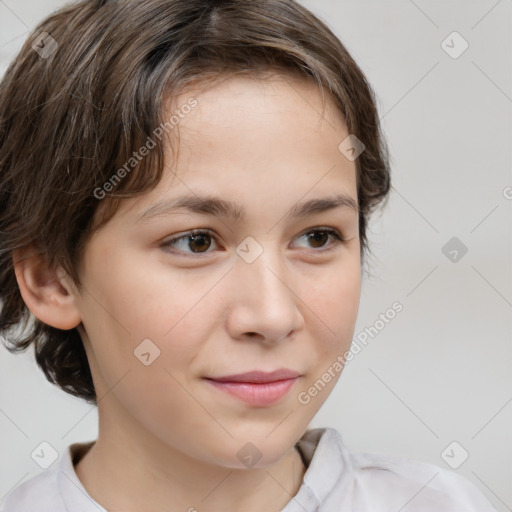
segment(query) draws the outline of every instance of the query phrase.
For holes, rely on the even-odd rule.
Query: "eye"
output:
[[[186,256],[193,255],[208,254],[212,243],[216,244],[216,240],[214,235],[210,230],[200,229],[196,229],[181,235],[173,237],[164,242],[163,246],[172,248],[172,252],[181,253]],[[298,239],[303,239],[307,242],[314,245],[308,249],[321,249],[313,252],[322,252],[334,249],[336,246],[345,242],[344,237],[336,230],[330,228],[318,227],[309,230],[298,237]],[[330,244],[327,242],[331,240]],[[321,248],[328,247],[325,249]]]
[[[197,229],[180,236],[171,238],[164,243],[164,247],[170,247],[174,248],[178,247],[178,252],[182,252],[190,254],[201,254],[212,251],[207,251],[212,244],[212,240],[214,240],[213,234],[208,230]],[[183,247],[193,249],[191,252],[183,250]]]
[[[332,243],[327,245],[328,249],[322,249],[322,253],[324,251],[333,249],[333,247],[345,242],[344,237],[336,230],[330,228],[326,228],[318,227],[319,228],[314,228],[299,236],[299,238],[305,238],[308,243],[312,243],[314,249],[321,248],[326,246],[326,243],[330,238]]]

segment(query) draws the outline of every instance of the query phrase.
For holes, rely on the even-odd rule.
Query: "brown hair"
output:
[[[192,82],[209,83],[233,73],[260,77],[271,71],[293,73],[318,84],[325,102],[324,88],[343,115],[349,131],[364,143],[365,149],[356,160],[361,260],[367,250],[366,227],[371,212],[387,198],[390,186],[389,156],[379,125],[374,94],[360,68],[327,25],[294,0],[85,0],[62,8],[37,26],[7,70],[0,85],[0,296],[2,303],[0,315],[0,335],[11,343],[10,352],[22,351],[34,343],[36,360],[48,380],[68,393],[96,404],[96,396],[86,354],[77,328],[63,331],[45,324],[33,316],[22,299],[13,268],[13,250],[31,246],[45,256],[50,265],[63,267],[80,290],[79,271],[81,253],[92,233],[111,218],[121,200],[153,189],[162,177],[163,141],[154,136],[155,128],[162,126],[164,101],[170,92],[175,94]],[[112,187],[104,187],[147,141],[151,138],[155,146]],[[102,201],[97,190],[115,189]],[[101,222],[96,221],[101,203]]]

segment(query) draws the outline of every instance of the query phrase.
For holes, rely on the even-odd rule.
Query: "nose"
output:
[[[249,263],[240,258],[236,259],[234,268],[230,273],[230,308],[227,318],[227,328],[231,336],[235,339],[255,338],[267,344],[274,344],[291,336],[303,327],[304,319],[300,309],[301,301],[293,287],[297,284],[293,278],[293,270],[286,267],[277,251],[272,252],[268,247],[255,261]]]

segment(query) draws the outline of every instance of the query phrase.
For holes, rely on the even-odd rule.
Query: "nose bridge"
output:
[[[300,314],[298,310],[297,298],[292,291],[293,283],[289,282],[290,273],[286,267],[281,249],[269,241],[265,242],[259,242],[249,237],[237,247],[238,256],[232,276],[235,281],[234,311],[240,312],[235,317],[244,321],[238,326],[246,331],[257,332],[267,337],[280,338],[299,326]]]
[[[257,241],[252,237],[248,237],[237,247],[237,252],[239,257],[235,266],[235,273],[240,275],[241,282],[247,283],[248,287],[252,294],[270,300],[274,297],[286,296],[291,293],[282,281],[287,281],[286,274],[286,269],[283,263],[283,256],[277,246],[269,241]]]

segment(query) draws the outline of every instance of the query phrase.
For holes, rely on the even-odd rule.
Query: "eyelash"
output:
[[[311,233],[320,233],[327,234],[336,240],[328,249],[312,249],[313,252],[320,253],[324,253],[332,250],[341,244],[347,243],[346,240],[340,232],[331,228],[319,227],[315,227],[303,233],[299,238],[307,235]],[[193,236],[207,235],[216,240],[216,238],[212,231],[207,229],[195,229],[184,234],[167,240],[163,245],[163,247],[172,248],[172,244],[180,240],[189,238]],[[208,254],[213,251],[200,252],[196,253],[177,250],[171,250],[171,252],[176,252],[187,257],[200,257]]]

